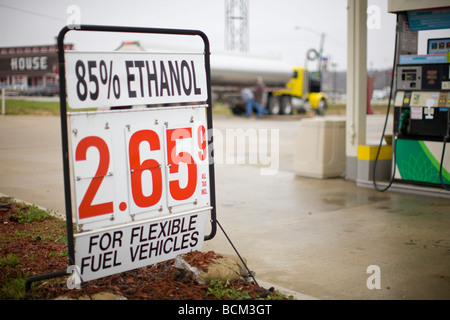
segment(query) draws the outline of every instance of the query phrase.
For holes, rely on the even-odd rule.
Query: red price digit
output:
[[[162,193],[162,173],[158,162],[154,159],[147,159],[141,163],[139,148],[141,143],[145,141],[149,144],[151,150],[160,150],[160,141],[157,133],[151,130],[142,130],[134,133],[131,137],[129,143],[129,158],[131,173],[131,186],[132,194],[135,204],[140,207],[149,207],[155,205],[161,199]],[[144,196],[142,188],[142,173],[146,170],[150,170],[152,177],[152,194],[148,196]]]
[[[183,188],[180,185],[180,180],[173,180],[169,182],[169,191],[174,200],[184,200],[189,198],[194,194],[197,184],[197,167],[193,159],[192,155],[184,151],[177,154],[176,147],[177,140],[192,138],[192,128],[180,128],[176,129],[167,129],[167,153],[168,163],[170,166],[170,174],[178,173],[180,163],[187,163],[188,175],[187,185]]]
[[[166,130],[166,145],[162,145],[158,132],[148,129],[137,131],[130,136],[127,151],[130,170],[130,178],[131,194],[134,204],[140,208],[147,208],[155,206],[161,201],[163,194],[163,183],[168,183],[168,193],[173,201],[180,201],[187,200],[195,194],[197,188],[198,174],[198,169],[193,156],[197,154],[200,161],[204,161],[207,156],[207,141],[205,125],[200,125],[196,130],[197,137],[193,138],[193,128],[175,128]],[[76,145],[75,156],[75,161],[86,161],[88,156],[88,150],[93,147],[98,151],[99,157],[95,175],[91,180],[78,208],[79,219],[83,219],[113,213],[114,209],[113,201],[93,204],[105,176],[107,176],[110,165],[110,151],[107,143],[103,138],[96,136],[86,136]],[[163,171],[161,167],[163,153],[167,153],[168,173],[169,177],[163,177]],[[149,152],[157,152],[158,156],[143,157]],[[120,207],[126,208],[126,203],[122,202],[118,208],[123,211]],[[192,146],[187,149],[185,145]],[[151,187],[151,193],[147,192]]]
[[[95,175],[92,179],[79,207],[79,218],[82,219],[110,213],[113,213],[113,202],[109,202],[93,205],[92,202],[105,176],[107,175],[110,161],[109,149],[105,141],[99,137],[93,136],[89,136],[82,139],[78,144],[76,149],[75,160],[78,161],[85,161],[87,158],[87,150],[91,147],[97,148],[99,155],[99,164]]]
[[[200,125],[197,130],[197,136],[198,140],[197,140],[200,151],[198,152],[199,158],[202,161],[206,159],[207,151],[207,143],[206,130],[204,126],[205,125]]]

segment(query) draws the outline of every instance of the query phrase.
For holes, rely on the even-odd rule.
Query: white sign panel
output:
[[[210,207],[209,160],[207,137],[206,104],[191,106],[168,107],[107,111],[70,113],[69,117],[73,188],[74,192],[75,214],[79,231],[89,230],[151,218]]]
[[[174,258],[178,255],[194,250],[200,250],[203,244],[206,223],[210,210],[194,212],[138,222],[97,232],[87,232],[76,235],[75,250],[76,264],[80,269],[83,281],[87,281],[148,265]]]
[[[203,54],[180,54],[137,52],[77,52],[65,51],[67,92],[69,106],[74,109],[83,108],[99,108],[104,107],[142,105],[187,102],[201,102],[207,100],[207,84],[204,58]]]
[[[204,240],[206,225],[211,212],[210,165],[207,114],[208,87],[204,54],[182,54],[135,52],[85,52],[65,51],[65,75],[68,106],[73,109],[90,108],[106,108],[122,106],[138,106],[142,108],[108,110],[103,111],[67,113],[70,170],[72,191],[71,200],[78,231],[75,235],[75,262],[84,281],[91,280],[170,259],[187,252],[201,249]],[[189,104],[173,106],[182,103]]]

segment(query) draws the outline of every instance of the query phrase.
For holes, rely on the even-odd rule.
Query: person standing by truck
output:
[[[261,119],[263,112],[263,101],[264,97],[265,87],[262,77],[258,77],[257,80],[254,90],[254,96],[255,104],[257,111],[257,119]]]
[[[247,118],[250,118],[252,114],[254,99],[254,95],[251,89],[249,88],[243,88],[241,91],[241,96],[243,100],[245,105],[246,113]]]

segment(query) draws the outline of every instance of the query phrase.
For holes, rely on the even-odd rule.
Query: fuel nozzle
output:
[[[397,131],[397,134],[402,133],[402,134],[406,134],[408,120],[410,119],[410,110],[409,108],[403,110],[400,116],[399,123]]]

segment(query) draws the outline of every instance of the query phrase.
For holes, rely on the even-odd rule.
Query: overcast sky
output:
[[[87,24],[194,29],[202,30],[209,37],[212,53],[225,51],[225,0],[65,0],[0,0],[0,47],[50,44],[56,42],[55,38],[61,29],[73,16],[73,11],[68,11],[74,4],[79,10],[80,23]],[[324,55],[329,57],[330,63],[336,63],[339,70],[345,69],[347,64],[346,56],[347,48],[347,0],[249,0],[249,54],[276,57],[298,65],[304,64],[307,50],[311,48],[319,49],[320,33],[325,33]],[[369,0],[367,4],[376,10],[369,14],[375,21],[368,30],[368,69],[386,69],[392,66],[395,32],[395,15],[387,13],[387,0]],[[105,37],[105,41],[99,41],[94,44],[74,36],[73,41],[77,50],[84,50],[98,46],[98,50],[113,50],[119,46],[119,40]],[[141,40],[131,35],[128,40]]]

